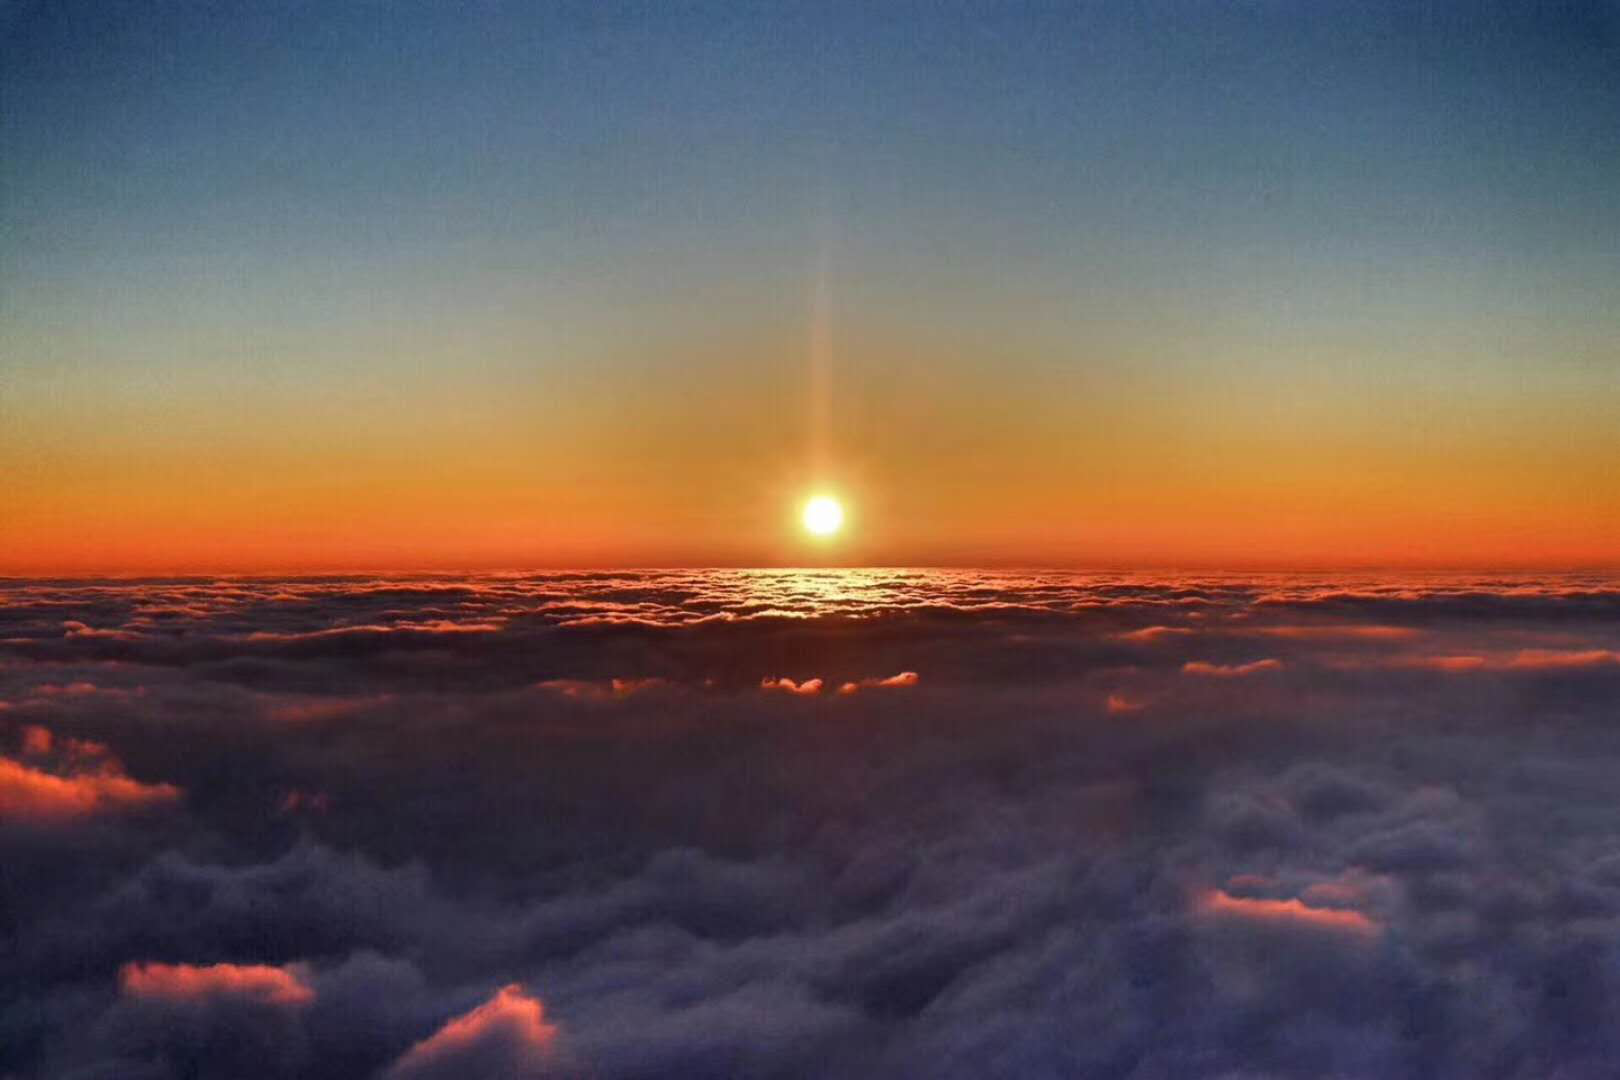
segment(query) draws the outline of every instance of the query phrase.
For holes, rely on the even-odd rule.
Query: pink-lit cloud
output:
[[[66,684],[42,684],[34,688],[34,693],[47,696],[77,696],[92,695],[98,693],[98,687],[93,683],[86,681],[77,681]]]
[[[489,1001],[449,1021],[434,1034],[412,1047],[387,1073],[394,1078],[448,1075],[470,1066],[476,1075],[522,1076],[542,1069],[553,1057],[559,1029],[545,1020],[543,1004],[516,983],[501,988]]]
[[[1572,671],[1620,666],[1620,651],[1604,649],[1524,649],[1508,653],[1398,656],[1370,664],[1354,661],[1342,662],[1334,666],[1352,669],[1370,666],[1384,668],[1439,671],[1448,673]]]
[[[1509,670],[1552,670],[1586,668],[1620,665],[1620,651],[1599,649],[1581,650],[1564,650],[1531,649],[1518,651],[1505,665]]]
[[[1116,635],[1122,640],[1143,643],[1150,643],[1159,642],[1170,638],[1190,635],[1196,632],[1190,628],[1155,625]]]
[[[7,757],[0,757],[0,820],[45,824],[60,823],[92,816],[151,807],[176,802],[182,792],[176,787],[167,783],[147,784],[125,776],[120,762],[108,755],[100,744],[77,740],[55,741],[47,730],[41,728],[24,735],[25,749],[32,757],[51,753],[53,743],[62,747],[54,772]]]
[[[1287,625],[1259,628],[1256,633],[1290,640],[1319,641],[1353,640],[1388,641],[1406,640],[1419,636],[1420,631],[1414,628],[1388,625]]]
[[[1410,657],[1402,658],[1394,663],[1395,666],[1455,673],[1477,670],[1487,666],[1487,660],[1483,656],[1459,654]]]
[[[1238,678],[1280,670],[1285,666],[1279,659],[1267,658],[1239,665],[1223,665],[1200,661],[1187,662],[1182,667],[1182,674],[1222,678]]]
[[[38,725],[26,725],[23,730],[21,751],[26,756],[43,756],[50,753],[54,742],[53,734],[49,729]]]
[[[858,693],[861,689],[876,688],[908,688],[916,686],[921,680],[917,672],[905,671],[889,677],[876,677],[853,681],[846,681],[839,688],[839,693],[846,696]]]
[[[223,963],[203,966],[159,963],[129,963],[121,969],[119,978],[121,993],[136,999],[181,1003],[196,1003],[218,998],[244,1000],[273,1006],[295,1008],[310,1005],[315,999],[315,993],[296,967]]]
[[[504,629],[504,623],[494,621],[460,622],[443,619],[389,624],[374,623],[329,627],[303,632],[255,631],[247,635],[245,640],[251,643],[291,643],[336,638],[399,634],[435,635],[493,633]]]
[[[64,636],[68,638],[98,638],[114,640],[139,640],[143,635],[137,632],[120,629],[97,628],[78,621],[69,620],[64,622]]]
[[[798,683],[787,677],[777,678],[767,677],[761,681],[761,689],[768,691],[778,691],[800,696],[814,696],[820,694],[824,686],[822,678],[810,678]]]
[[[1235,896],[1221,889],[1211,889],[1202,893],[1195,902],[1195,909],[1200,916],[1216,920],[1227,919],[1304,927],[1364,937],[1372,936],[1380,932],[1380,926],[1365,914],[1355,909],[1311,906],[1298,898],[1282,899],[1254,898]]]

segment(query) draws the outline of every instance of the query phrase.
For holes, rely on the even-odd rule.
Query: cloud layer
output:
[[[564,574],[468,578],[0,582],[0,899],[11,920],[0,993],[0,1074],[23,1077],[972,1076],[1534,1077],[1603,1075],[1620,1056],[1620,735],[1620,586],[1600,579],[1199,577],[861,572]]]

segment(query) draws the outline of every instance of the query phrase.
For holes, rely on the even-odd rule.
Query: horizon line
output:
[[[656,573],[701,572],[824,573],[874,571],[1104,574],[1119,573],[1298,575],[1367,574],[1451,575],[1502,574],[1519,576],[1604,575],[1620,576],[1620,563],[1565,564],[1319,563],[1298,564],[1184,563],[1081,563],[953,562],[798,564],[696,563],[577,563],[471,566],[397,566],[225,568],[127,568],[17,571],[0,568],[0,582],[56,580],[101,581],[156,579],[257,578],[450,577],[543,575],[577,573]]]

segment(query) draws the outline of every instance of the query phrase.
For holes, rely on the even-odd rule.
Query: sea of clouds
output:
[[[416,1077],[1612,1077],[1620,1058],[1620,583],[1600,578],[1310,577],[779,571],[356,578],[0,582],[0,1078]]]

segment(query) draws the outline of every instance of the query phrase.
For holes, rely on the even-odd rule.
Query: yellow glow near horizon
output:
[[[820,536],[828,536],[834,534],[842,527],[844,519],[844,510],[837,500],[829,496],[822,495],[811,498],[805,505],[802,516],[803,525],[811,533]]]

